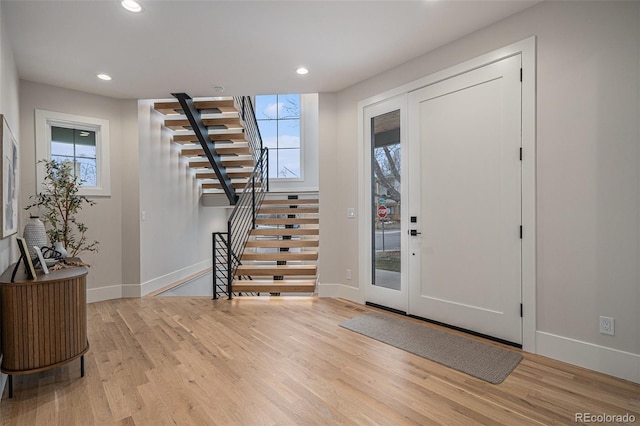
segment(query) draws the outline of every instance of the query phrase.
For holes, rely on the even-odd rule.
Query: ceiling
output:
[[[338,91],[383,72],[531,6],[538,1],[461,1],[451,0],[429,1],[316,1],[302,0],[292,1],[138,0],[144,11],[136,15],[123,9],[118,0],[55,1],[2,0],[2,13],[20,77],[27,80],[119,98],[168,98],[172,92],[186,92],[194,96],[219,96],[213,86],[224,86],[224,95],[247,95],[273,93],[305,93]],[[309,75],[300,76],[294,72],[301,64],[310,69]],[[109,73],[114,79],[107,83],[96,78],[97,73]]]

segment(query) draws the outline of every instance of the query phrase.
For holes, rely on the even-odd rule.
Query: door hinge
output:
[[[523,315],[523,305],[521,302],[520,307],[520,316],[522,319]]]
[[[523,158],[523,149],[524,148],[520,147],[519,152],[519,158],[521,162]]]
[[[521,225],[519,230],[520,234],[520,239],[524,238],[523,237],[523,226]]]
[[[524,81],[523,80],[523,70],[524,69],[520,68],[520,82]]]

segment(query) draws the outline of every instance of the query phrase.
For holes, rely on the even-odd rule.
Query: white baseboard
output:
[[[341,284],[333,284],[319,283],[317,287],[317,292],[319,297],[333,297],[342,298],[361,304],[365,304],[359,288],[348,286]]]
[[[143,296],[180,281],[206,269],[211,266],[211,260],[207,259],[192,265],[172,272],[145,282],[141,284],[126,284],[116,285],[87,289],[87,303],[123,298],[135,298]]]
[[[536,352],[541,355],[627,380],[640,384],[640,355],[573,339],[544,332],[536,331]]]
[[[211,259],[205,259],[205,260],[172,272],[168,274],[155,278],[145,282],[138,286],[127,286],[123,288],[123,297],[141,297],[182,280],[211,267]]]
[[[123,285],[112,285],[103,287],[87,289],[87,303],[91,303],[96,302],[107,300],[118,299],[123,297]]]

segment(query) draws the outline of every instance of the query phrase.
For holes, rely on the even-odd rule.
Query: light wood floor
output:
[[[91,348],[86,357],[86,377],[79,378],[79,361],[44,373],[14,377],[14,399],[8,400],[6,389],[0,404],[0,419],[3,425],[81,425],[104,424],[141,425],[229,424],[234,425],[373,424],[390,425],[413,424],[503,424],[507,425],[574,424],[574,413],[634,414],[640,424],[640,385],[525,353],[523,361],[503,383],[495,386],[339,327],[340,322],[373,309],[338,299],[299,298],[295,299],[220,299],[167,297],[107,301],[89,305],[89,337]]]

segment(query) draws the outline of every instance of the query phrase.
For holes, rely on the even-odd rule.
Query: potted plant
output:
[[[89,242],[86,235],[88,229],[86,225],[78,220],[76,216],[85,205],[91,206],[95,205],[95,201],[91,200],[84,196],[78,194],[82,184],[80,178],[73,173],[73,163],[68,161],[59,162],[55,160],[41,160],[45,164],[46,172],[41,191],[35,195],[30,197],[34,202],[24,209],[38,208],[49,239],[53,243],[59,243],[66,249],[68,256],[73,257],[84,251],[97,252],[99,243],[95,241]]]

